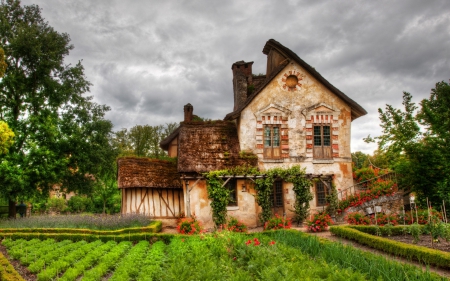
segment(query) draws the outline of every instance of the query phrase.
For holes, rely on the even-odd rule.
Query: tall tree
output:
[[[429,99],[423,99],[420,104],[420,108],[411,101],[412,97],[409,93],[404,93],[403,100],[404,110],[396,109],[387,104],[385,111],[379,110],[383,134],[375,139],[378,141],[378,150],[383,153],[390,163],[391,168],[401,175],[399,184],[403,187],[417,192],[423,202],[427,197],[433,202],[434,206],[442,204],[442,200],[450,201],[450,195],[446,192],[450,190],[450,147],[450,85],[444,81],[438,83],[432,91]]]
[[[38,5],[22,6],[18,0],[2,0],[0,8],[0,47],[4,49],[7,68],[4,76],[0,81],[0,111],[4,120],[10,125],[16,136],[15,141],[8,154],[0,156],[0,192],[10,200],[10,216],[15,216],[15,200],[29,198],[38,193],[47,194],[52,185],[58,183],[71,190],[90,192],[96,177],[105,166],[113,164],[114,151],[110,147],[109,138],[112,128],[111,122],[104,119],[104,114],[110,108],[92,102],[92,97],[84,96],[89,90],[90,83],[85,79],[83,67],[80,62],[73,66],[64,64],[64,59],[72,48],[68,34],[55,31],[42,17]]]

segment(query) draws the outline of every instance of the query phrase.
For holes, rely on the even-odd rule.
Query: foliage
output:
[[[370,225],[371,223],[371,222],[370,218],[357,212],[352,212],[354,213],[348,213],[346,216],[346,222],[352,225]]]
[[[416,213],[416,210],[412,210],[412,215],[410,210],[410,212],[405,212],[405,214],[400,214],[399,221],[403,222],[403,220],[406,224],[410,224],[417,223],[423,225],[428,224],[429,220],[428,219],[428,210],[426,209],[418,209]],[[430,211],[431,219],[435,222],[442,221],[442,217],[441,213],[433,209],[430,209]]]
[[[0,82],[0,106],[1,118],[6,121],[15,134],[15,141],[6,155],[0,155],[0,179],[1,193],[10,200],[10,207],[16,199],[25,200],[39,194],[48,194],[50,187],[54,184],[60,184],[69,191],[79,191],[89,195],[94,182],[92,178],[99,174],[101,170],[112,165],[116,156],[109,141],[113,123],[103,118],[109,107],[94,103],[91,97],[85,95],[91,84],[86,80],[83,67],[80,62],[72,66],[64,63],[64,59],[73,48],[68,34],[55,31],[42,17],[40,8],[36,5],[22,6],[18,0],[4,0],[0,6],[0,47],[5,51],[5,60],[8,66],[4,75]],[[14,208],[10,208],[10,216],[15,216]]]
[[[11,281],[24,281],[24,280],[14,268],[10,263],[6,257],[1,253],[0,254],[0,275],[2,278],[2,280]]]
[[[117,186],[117,180],[114,173],[105,173],[98,178],[95,184],[93,192],[93,200],[95,207],[95,212],[106,214],[106,213],[111,214],[120,212],[121,200],[121,195],[120,191]]]
[[[307,227],[309,231],[314,232],[320,232],[324,231],[328,229],[328,226],[332,225],[333,223],[330,216],[327,213],[321,212],[320,213],[314,214],[313,218],[307,221]]]
[[[72,196],[67,202],[69,212],[76,213],[88,212],[92,211],[93,207],[93,203],[91,198],[84,196]]]
[[[67,204],[65,199],[63,198],[50,198],[47,202],[47,210],[51,212],[61,213],[67,211]]]
[[[4,51],[0,46],[0,78],[4,76],[7,66],[6,61],[5,63],[5,58]]]
[[[408,229],[408,233],[414,238],[414,241],[412,242],[416,243],[419,242],[420,238],[420,236],[423,232],[423,228],[417,223],[414,223],[410,225]]]
[[[275,214],[275,216],[270,218],[269,220],[265,222],[264,226],[264,230],[269,230],[286,229],[290,229],[292,224],[290,219],[282,217],[277,214]]]
[[[197,218],[194,217],[190,218],[182,218],[178,224],[177,227],[178,232],[182,234],[186,234],[190,235],[195,234],[199,234],[203,232],[203,227],[202,227],[200,222],[195,219]]]
[[[381,250],[387,253],[413,260],[415,260],[428,265],[433,265],[444,268],[449,268],[450,262],[450,255],[445,252],[420,246],[403,243],[362,232],[353,227],[339,226],[335,226],[330,228],[331,233],[340,237],[353,240],[359,243],[375,249]]]
[[[9,148],[13,145],[14,141],[14,137],[15,135],[13,131],[11,130],[6,122],[0,120],[0,155],[8,153]]]
[[[227,222],[226,227],[227,230],[233,232],[239,232],[246,233],[248,228],[247,227],[245,224],[234,217],[230,217]]]
[[[0,221],[0,228],[4,229],[9,228],[79,228],[105,230],[110,230],[133,227],[139,227],[146,226],[151,222],[150,218],[145,216],[136,214],[124,215],[110,215],[104,216],[88,214],[84,214],[82,215],[66,215],[44,216],[34,216],[17,220],[13,219],[3,220]]]
[[[388,180],[378,179],[377,182],[372,185],[370,189],[366,191],[362,191],[351,195],[340,201],[339,202],[339,207],[338,212],[341,212],[351,207],[359,206],[368,201],[379,198],[381,196],[389,196],[394,195],[397,191],[397,185],[392,181]]]
[[[392,214],[378,213],[375,218],[375,215],[371,215],[371,219],[373,224],[377,224],[377,225],[382,226],[389,224],[394,225],[398,225],[399,218],[398,218],[397,214]],[[375,222],[376,219],[376,223]]]
[[[28,253],[37,253],[40,259],[48,261],[38,274],[42,280],[51,280],[57,277],[62,280],[75,280],[91,276],[99,280],[103,278],[126,280],[162,280],[315,280],[408,280],[413,276],[415,280],[441,280],[439,276],[411,265],[407,265],[387,259],[383,257],[340,244],[327,241],[296,231],[281,230],[253,234],[250,236],[239,233],[224,232],[198,236],[173,236],[168,240],[154,242],[150,248],[145,240],[132,245],[129,241],[122,243],[94,240],[90,242],[81,241],[73,243],[57,239],[43,240],[4,239],[2,243],[9,253],[18,253],[21,263],[35,260],[32,254],[26,257]],[[64,250],[58,250],[58,258],[50,251],[44,251],[39,249],[50,249],[55,242]],[[154,241],[163,238],[156,233],[150,240]],[[110,269],[110,274],[106,274],[106,268]],[[135,278],[126,277],[138,274]],[[115,262],[118,266],[110,267]]]
[[[339,201],[337,192],[334,184],[332,184],[331,193],[325,196],[327,204],[327,206],[325,210],[325,212],[331,216],[332,218],[335,217],[337,212],[339,208]]]
[[[114,133],[112,140],[113,145],[119,152],[119,156],[129,156],[148,157],[156,159],[164,159],[168,156],[164,150],[160,148],[159,143],[172,133],[179,125],[176,123],[167,123],[163,125],[152,126],[148,125],[136,125],[130,129],[123,129]]]
[[[290,168],[275,168],[260,172],[257,168],[249,166],[238,166],[231,169],[213,171],[203,174],[207,179],[208,196],[211,200],[211,205],[213,213],[213,220],[217,226],[226,223],[226,218],[229,192],[226,188],[222,188],[223,181],[219,176],[230,175],[242,175],[263,176],[256,179],[254,188],[256,189],[257,193],[255,197],[257,203],[262,209],[260,216],[260,221],[265,222],[269,220],[272,215],[272,200],[273,184],[276,179],[280,179],[293,184],[293,190],[296,195],[294,207],[295,216],[294,221],[300,223],[306,218],[309,207],[309,201],[313,199],[309,187],[313,184],[310,180],[306,178],[305,170],[298,166],[294,166]]]
[[[448,160],[450,156],[450,134],[448,129],[450,122],[448,117],[450,113],[450,85],[443,81],[437,83],[431,91],[430,97],[421,101],[419,106],[412,102],[412,95],[404,92],[403,99],[404,110],[397,109],[387,104],[385,111],[379,109],[383,134],[375,139],[378,143],[378,150],[384,154],[389,160],[389,165],[397,174],[401,174],[399,185],[416,192],[420,205],[426,206],[425,201],[427,197],[435,207],[442,204],[442,200],[450,202],[450,164]]]

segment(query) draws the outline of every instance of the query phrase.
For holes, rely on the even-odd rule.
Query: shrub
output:
[[[235,218],[234,217],[230,217],[227,223],[226,228],[228,230],[234,232],[241,232],[246,233],[247,231],[247,226],[243,223],[239,221]]]
[[[276,213],[275,217],[270,218],[264,225],[264,230],[269,230],[286,229],[290,229],[291,227],[291,220],[286,218],[281,217],[277,214]]]
[[[349,224],[356,225],[370,225],[371,223],[371,222],[370,218],[357,212],[353,212],[355,213],[351,213],[347,214],[346,220]]]
[[[184,234],[192,235],[193,234],[199,234],[203,232],[203,229],[200,222],[196,220],[195,216],[192,218],[182,218],[178,224],[177,229],[179,233]]]
[[[69,211],[74,213],[78,213],[92,211],[93,207],[93,203],[91,199],[86,197],[80,196],[73,196],[67,201]]]
[[[411,224],[416,223],[421,224],[423,225],[428,224],[428,210],[426,209],[418,209],[417,211],[417,215],[416,217],[416,213],[413,209],[411,216],[411,212],[405,212],[404,216],[402,213],[399,217],[399,219],[402,223],[404,219],[406,224]],[[442,217],[441,213],[433,209],[431,210],[430,211],[433,222],[437,223],[440,221],[442,221]]]
[[[67,208],[66,200],[62,198],[49,198],[47,202],[47,210],[53,212],[62,213],[60,212],[64,212],[68,209]]]
[[[333,224],[331,218],[328,214],[324,213],[319,213],[314,215],[313,219],[307,221],[308,226],[307,227],[309,231],[314,232],[321,232],[327,230],[329,225]]]

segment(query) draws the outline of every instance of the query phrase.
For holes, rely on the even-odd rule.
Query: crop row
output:
[[[62,241],[56,249],[41,254],[39,259],[46,260],[45,267],[36,266],[38,280],[101,280],[107,278],[111,280],[272,280],[320,280],[441,280],[440,277],[415,267],[398,263],[340,244],[322,241],[314,237],[295,231],[283,231],[248,234],[243,234],[224,232],[198,236],[176,236],[166,244],[160,240],[152,244],[147,241],[141,241],[134,245],[129,241],[116,242],[112,241],[104,243],[99,240],[91,243],[83,242],[68,242]],[[30,251],[38,245],[48,246],[49,241],[23,240],[8,240],[2,243],[11,251],[19,248],[23,251]],[[29,263],[30,267],[35,263]]]

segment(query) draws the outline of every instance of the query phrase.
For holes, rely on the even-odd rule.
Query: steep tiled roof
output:
[[[280,43],[273,39],[269,39],[263,49],[263,53],[267,55],[269,54],[270,50],[274,49],[287,58],[288,60],[271,72],[269,77],[266,78],[266,80],[261,87],[256,90],[251,96],[249,96],[245,103],[243,103],[241,107],[225,116],[224,120],[233,120],[240,116],[241,111],[264,89],[264,87],[288,64],[289,60],[295,61],[307,71],[316,79],[349,105],[351,108],[351,114],[352,120],[367,114],[367,111],[354,101],[334,86],[329,82],[319,73],[312,67],[295,54],[295,53]]]

